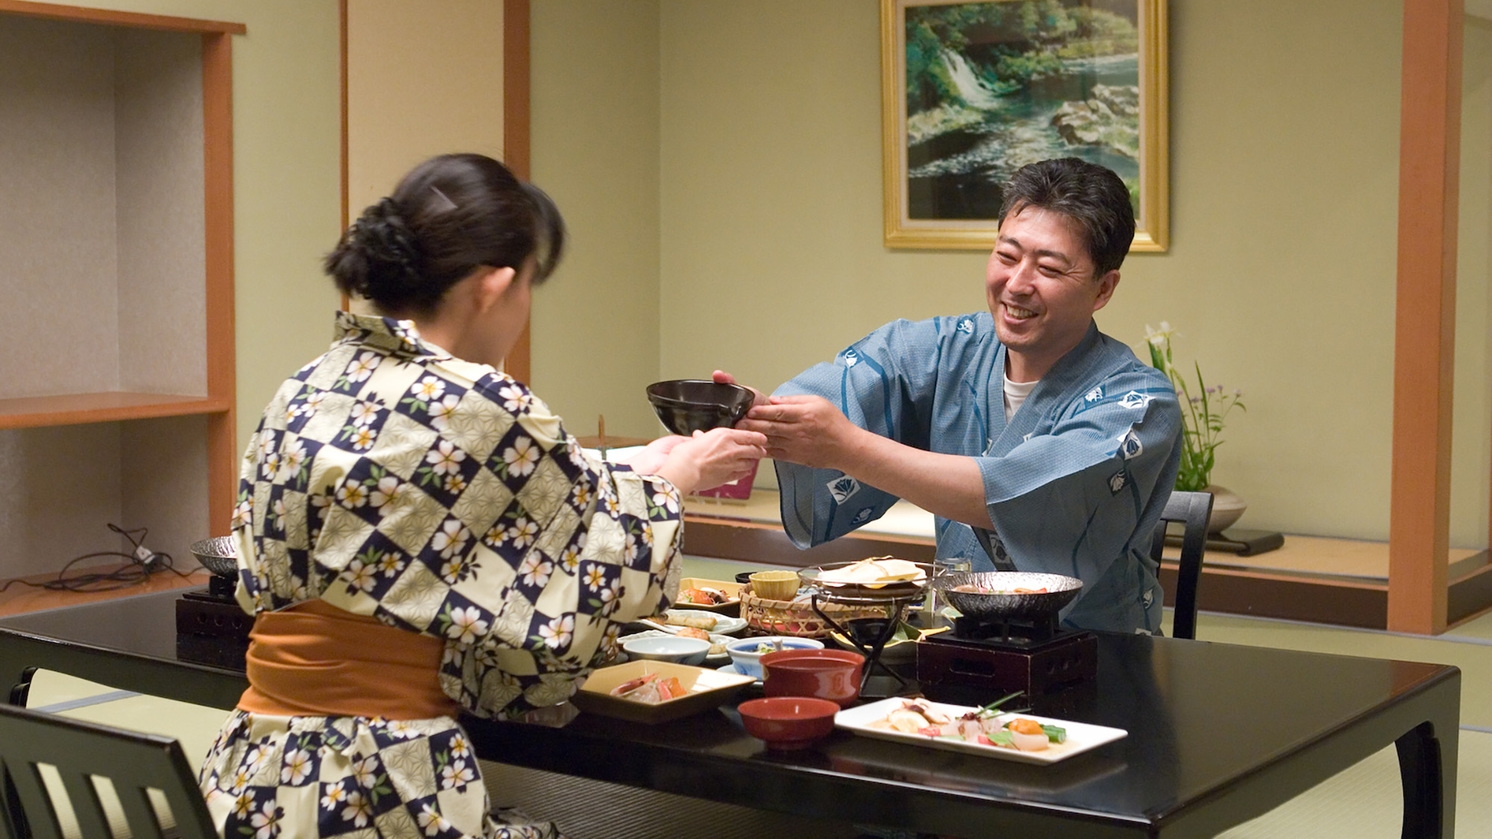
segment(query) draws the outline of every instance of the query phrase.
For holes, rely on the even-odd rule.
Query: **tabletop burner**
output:
[[[1010,692],[1023,691],[1032,699],[1095,681],[1097,673],[1097,636],[1090,632],[1059,629],[1055,613],[1049,619],[992,621],[961,617],[955,620],[953,631],[926,637],[917,646],[917,679],[925,695],[930,699],[961,704],[984,704]]]
[[[229,602],[235,602],[236,576],[225,576],[214,573],[209,580],[207,595],[216,599]]]
[[[921,570],[922,576],[913,580],[898,580],[885,583],[843,584],[822,581],[822,572],[855,562],[809,568],[801,573],[811,587],[810,605],[815,614],[828,626],[847,639],[865,658],[860,687],[861,699],[875,699],[916,693],[919,686],[880,659],[886,645],[905,619],[910,605],[922,599],[931,566],[925,563],[908,563]],[[883,616],[842,619],[825,611],[823,603],[881,611]]]
[[[1063,634],[1059,624],[1058,613],[1053,612],[1042,616],[1022,618],[1016,617],[997,619],[962,616],[954,618],[952,636],[967,641],[985,642],[990,645],[1018,649],[1028,649],[1039,646]]]
[[[176,600],[177,656],[183,660],[243,670],[249,634],[254,618],[243,611],[234,598],[234,580],[214,575],[206,591],[188,591]]]

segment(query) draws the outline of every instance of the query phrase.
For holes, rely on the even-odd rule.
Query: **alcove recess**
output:
[[[56,574],[74,556],[129,547],[107,524],[148,529],[147,548],[171,554],[180,570],[196,567],[187,547],[197,539],[228,532],[235,484],[231,70],[231,35],[246,31],[239,24],[0,0],[0,254],[0,312],[6,313],[7,347],[0,354],[0,579]]]

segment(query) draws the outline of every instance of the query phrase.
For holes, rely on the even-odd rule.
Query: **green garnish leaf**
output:
[[[1015,691],[984,706],[979,710],[978,715],[982,717],[996,713],[1000,706],[1014,698],[1022,695],[1025,691]]]

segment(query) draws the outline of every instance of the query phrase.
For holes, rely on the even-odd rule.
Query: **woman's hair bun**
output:
[[[336,279],[338,287],[344,292],[381,300],[397,300],[421,295],[421,254],[418,242],[393,198],[386,197],[367,208],[348,229],[340,242],[326,260],[325,269]]]
[[[449,289],[481,269],[512,269],[518,277],[528,270],[529,283],[541,283],[555,267],[563,251],[565,235],[563,220],[547,194],[517,179],[501,162],[480,154],[461,153],[437,156],[418,165],[400,181],[392,194],[365,210],[326,259],[325,268],[344,292],[368,298],[381,312],[402,317],[434,311]]]

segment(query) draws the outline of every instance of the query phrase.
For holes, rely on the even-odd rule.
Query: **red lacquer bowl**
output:
[[[829,734],[834,729],[835,715],[841,708],[836,702],[810,697],[767,697],[745,701],[737,709],[744,727],[749,734],[766,742],[769,748],[787,750],[806,748]]]
[[[846,650],[824,649],[820,650],[785,650],[764,655],[760,660],[763,671],[763,689],[767,697],[810,697],[829,700],[844,708],[858,699],[865,657],[861,654]]]

